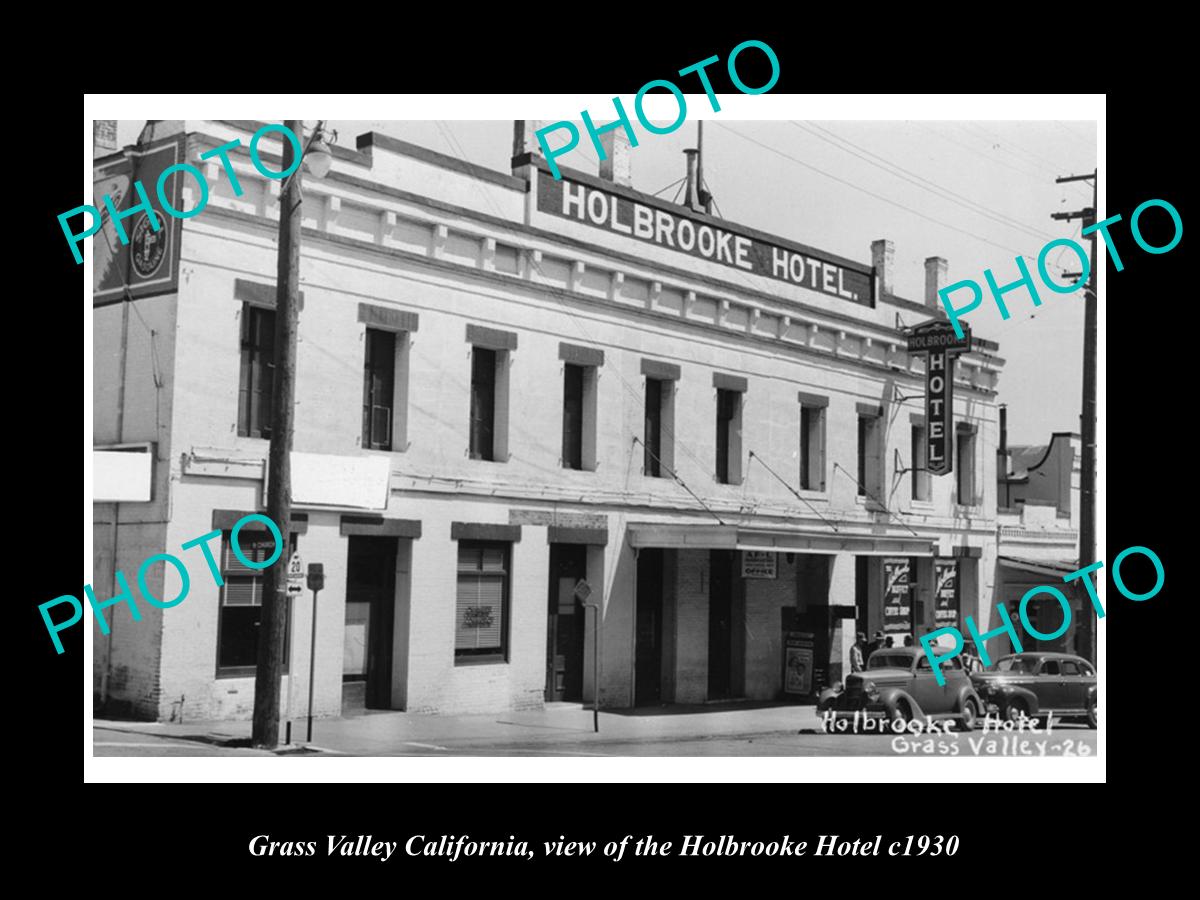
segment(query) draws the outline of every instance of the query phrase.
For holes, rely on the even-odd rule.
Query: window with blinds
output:
[[[223,535],[221,562],[222,579],[225,583],[221,590],[218,636],[218,675],[234,676],[253,674],[257,659],[257,644],[266,571],[252,568],[242,563],[234,554],[228,531]],[[242,528],[238,537],[242,554],[251,562],[264,562],[275,553],[274,539],[268,531],[254,532]],[[285,632],[285,672],[289,653],[288,640],[290,633],[289,627]]]
[[[455,656],[470,660],[491,659],[507,661],[508,564],[510,547],[502,542],[459,542],[458,559],[455,640]]]

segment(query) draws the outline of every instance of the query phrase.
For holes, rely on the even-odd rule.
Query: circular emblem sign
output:
[[[142,212],[134,226],[130,245],[131,262],[136,272],[145,279],[154,275],[161,266],[166,253],[170,226],[166,216],[161,213],[156,214],[160,221],[160,229],[156,231],[152,230],[148,216]]]

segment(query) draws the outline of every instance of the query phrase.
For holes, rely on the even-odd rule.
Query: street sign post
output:
[[[287,593],[289,597],[300,596],[304,587],[304,570],[302,560],[297,550],[292,556],[289,562],[287,574]]]
[[[972,336],[968,323],[960,323],[964,336],[959,337],[950,322],[933,320],[911,328],[907,337],[908,352],[922,352],[926,354],[926,468],[932,475],[947,475],[953,470],[953,378],[955,356],[972,350]]]
[[[307,583],[309,588],[313,593],[311,642],[310,649],[310,665],[308,693],[307,744],[312,742],[312,727],[315,663],[315,649],[317,630],[317,596],[319,591],[324,588],[324,579],[323,564],[313,563],[308,565]]]
[[[303,563],[298,551],[293,553],[289,561],[287,576],[287,627],[288,635],[287,640],[289,649],[295,646],[293,629],[294,617],[294,598],[299,597],[303,588]],[[295,678],[294,668],[289,664],[287,679],[288,683],[285,710],[285,744],[291,744],[292,706],[292,689]]]

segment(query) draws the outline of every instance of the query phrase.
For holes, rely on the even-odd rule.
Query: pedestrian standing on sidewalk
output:
[[[868,661],[871,654],[885,647],[885,637],[882,630],[877,630],[873,636],[872,642],[868,645],[866,655]]]
[[[852,646],[850,652],[850,668],[852,673],[863,671],[865,667],[864,652],[866,645],[866,637],[864,633],[860,632],[856,634],[856,641]]]

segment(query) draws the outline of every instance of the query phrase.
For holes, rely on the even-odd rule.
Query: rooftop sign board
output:
[[[627,190],[611,191],[565,177],[559,181],[540,173],[537,179],[537,211],[622,235],[752,274],[806,287],[841,300],[873,307],[873,269],[787,242],[773,242],[760,233],[661,202],[638,202]]]

